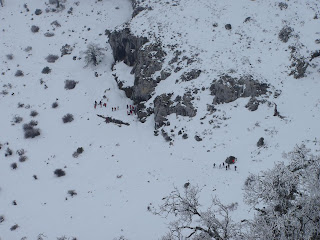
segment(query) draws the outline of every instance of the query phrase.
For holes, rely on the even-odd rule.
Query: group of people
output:
[[[219,165],[219,169],[224,168],[227,170],[230,170],[230,164],[225,164],[223,161],[223,163]],[[237,166],[234,166],[235,172],[237,170]],[[217,167],[216,166],[215,162],[213,165],[213,168]]]
[[[135,106],[131,105],[128,105],[127,103],[127,115],[136,115],[137,113],[137,108]],[[103,107],[107,108],[107,103],[103,103],[101,100],[99,103],[96,101],[94,103],[94,109],[96,109],[98,105],[102,108]],[[116,111],[119,110],[119,106],[115,107],[111,107],[112,111]]]
[[[94,103],[94,107],[96,110],[98,104],[99,106],[100,104],[100,107],[107,107],[107,103],[102,103],[104,102],[100,101],[99,104],[97,102],[96,100]],[[119,106],[117,107],[112,107],[112,111],[114,111],[119,110]]]
[[[137,108],[131,105],[127,105],[127,115],[131,115],[135,114],[136,116],[137,112]]]

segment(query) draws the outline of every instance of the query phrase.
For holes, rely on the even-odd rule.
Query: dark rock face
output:
[[[149,44],[145,45],[143,50],[139,50],[136,58],[134,67],[133,67],[132,71],[135,75],[135,79],[134,83],[133,90],[132,100],[136,103],[149,100],[151,98],[151,94],[154,90],[158,82],[151,77],[156,72],[161,70],[165,54],[162,49],[160,44]]]
[[[134,66],[138,57],[139,51],[138,51],[141,47],[143,45],[148,42],[147,38],[140,38],[133,35],[131,33],[129,28],[126,28],[120,31],[109,32],[109,43],[111,46],[113,52],[113,56],[115,61],[124,61],[125,64],[129,66]]]
[[[120,82],[117,81],[119,88],[125,90],[127,96],[131,98],[137,106],[138,113],[137,114],[141,122],[145,121],[146,117],[153,113],[153,109],[146,109],[144,102],[150,99],[158,82],[167,78],[171,73],[165,71],[161,71],[160,78],[155,79],[151,78],[154,73],[161,70],[164,58],[166,54],[163,50],[160,43],[149,43],[148,39],[144,37],[136,37],[131,33],[129,27],[122,30],[112,32],[106,31],[106,33],[109,37],[109,43],[110,43],[115,61],[123,61],[126,65],[134,67],[133,68],[131,73],[135,75],[134,86],[124,89]]]
[[[268,85],[264,83],[261,83],[256,80],[254,80],[252,76],[243,76],[239,79],[226,75],[220,77],[220,79],[214,81],[210,88],[212,96],[213,94],[215,97],[212,104],[228,103],[236,100],[241,97],[256,97],[267,93]]]
[[[173,94],[163,94],[159,96],[156,97],[154,101],[154,119],[156,124],[156,128],[158,128],[164,125],[167,120],[167,116],[173,113],[177,115],[193,117],[195,116],[197,111],[193,106],[191,102],[192,98],[190,93],[186,93],[181,97],[177,97],[174,103],[171,99],[171,98]]]
[[[279,33],[279,35],[278,36],[281,41],[285,43],[288,42],[289,38],[292,36],[292,32],[295,30],[293,28],[286,26],[284,27],[283,27]]]
[[[42,10],[40,9],[36,9],[35,11],[35,15],[41,15],[42,14]]]
[[[258,140],[257,145],[257,147],[261,147],[264,146],[265,142],[264,144],[264,138],[262,137]]]

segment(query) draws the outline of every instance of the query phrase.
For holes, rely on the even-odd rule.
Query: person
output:
[[[235,166],[235,172],[237,170],[237,166]]]
[[[225,166],[224,163],[223,161],[223,166]]]
[[[102,101],[99,102],[100,107],[102,107]]]
[[[132,115],[132,110],[130,110],[130,115]]]
[[[216,164],[214,162],[213,167],[214,169],[216,165]]]
[[[113,108],[112,106],[112,110],[113,112]]]
[[[105,103],[102,105],[105,107],[108,105]]]
[[[95,101],[94,107],[96,110],[97,102],[97,101]]]
[[[127,103],[127,110],[129,106],[128,105]]]
[[[226,170],[228,170],[228,166],[226,166]]]

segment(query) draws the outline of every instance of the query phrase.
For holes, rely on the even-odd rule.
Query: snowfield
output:
[[[286,161],[282,154],[290,151],[298,144],[304,143],[315,151],[319,151],[320,115],[320,58],[313,59],[304,77],[299,79],[289,76],[291,63],[289,46],[296,46],[301,56],[308,57],[311,53],[320,49],[315,40],[320,38],[320,5],[316,0],[296,1],[285,1],[289,8],[281,10],[277,1],[245,0],[213,1],[202,0],[144,1],[139,5],[150,7],[131,19],[133,10],[130,0],[74,1],[62,1],[65,9],[54,12],[45,10],[55,8],[46,1],[34,0],[7,0],[0,9],[0,63],[0,215],[5,218],[0,224],[0,240],[40,239],[56,239],[64,236],[68,239],[118,239],[122,236],[128,239],[141,240],[160,239],[166,232],[170,220],[153,215],[147,206],[157,206],[176,186],[181,190],[186,182],[199,186],[202,190],[200,199],[204,206],[209,205],[212,197],[217,196],[226,204],[238,202],[239,206],[232,214],[234,221],[253,217],[253,210],[243,202],[243,185],[249,173],[258,173],[274,166],[276,161]],[[152,43],[160,41],[166,54],[163,67],[172,70],[172,75],[157,85],[154,95],[146,102],[146,106],[153,106],[154,98],[163,93],[173,93],[172,99],[188,90],[200,89],[193,93],[193,106],[198,110],[194,118],[172,115],[167,117],[171,125],[162,127],[173,139],[170,144],[160,135],[155,137],[153,116],[148,117],[145,123],[141,123],[134,114],[128,115],[127,107],[134,104],[116,84],[115,75],[127,86],[134,85],[134,76],[130,73],[132,69],[121,62],[115,64],[105,31],[118,29],[129,26],[134,35],[147,37]],[[210,95],[210,85],[224,73],[236,77],[250,75],[262,82],[270,84],[269,93],[257,99],[266,101],[255,111],[250,111],[245,107],[250,98],[239,98],[235,101],[215,105],[217,111],[213,113],[207,112],[207,104],[212,104],[214,96]],[[85,66],[84,51],[91,42],[105,49],[102,61],[98,66]],[[22,125],[37,120],[41,135],[25,139]],[[286,43],[279,40],[278,32],[287,25],[294,29],[294,33]],[[201,70],[200,77],[191,81],[180,81],[180,75],[193,69]],[[230,155],[237,157],[237,170],[218,167]],[[130,124],[129,126],[108,123],[96,115],[108,116]],[[61,56],[60,50],[67,43],[72,49],[72,54]],[[65,80],[73,80],[77,82],[75,89],[65,90]],[[19,161],[18,149],[25,149],[26,161]],[[64,123],[62,117],[69,113],[75,118],[72,122]],[[55,169],[63,169],[67,175],[58,178],[54,173]],[[46,57],[51,54],[60,57],[53,63],[47,62]],[[265,146],[258,148],[256,144],[260,137],[265,138]],[[274,116],[274,102],[284,118]],[[175,57],[175,51],[181,52],[176,62],[169,64],[170,60]],[[73,153],[81,147],[85,150],[77,157],[73,157]],[[94,101],[106,103],[108,107],[100,106],[94,107]],[[49,74],[41,73],[46,66],[52,70]],[[32,25],[40,27],[38,32],[31,32]],[[19,124],[13,120],[18,116],[23,118]],[[189,135],[188,139],[183,139],[180,131]],[[21,70],[24,76],[15,76],[17,70]],[[200,135],[203,141],[196,141],[194,135]],[[8,148],[13,152],[11,156],[5,156]],[[38,112],[37,116],[29,116],[32,110]],[[36,9],[42,9],[40,16],[35,14]],[[225,24],[231,24],[231,31],[225,28]],[[49,32],[55,34],[49,38],[44,35]],[[190,65],[182,56],[192,59]],[[76,195],[67,194],[69,190],[74,190]],[[20,226],[15,230],[9,229],[16,224]],[[12,169],[12,163],[17,163],[17,169]],[[56,108],[51,107],[54,102],[59,103]],[[173,72],[178,66],[182,70]],[[54,25],[55,20],[62,26]]]

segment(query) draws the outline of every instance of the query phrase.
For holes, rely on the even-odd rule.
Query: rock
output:
[[[188,136],[185,132],[182,136],[183,139],[187,139],[188,137]]]
[[[54,35],[55,34],[51,32],[47,32],[43,35],[46,37],[53,37]]]
[[[232,28],[231,24],[226,24],[225,27],[225,29],[229,30],[233,29]]]
[[[295,30],[293,28],[286,26],[284,26],[280,31],[278,35],[279,39],[283,42],[285,43],[288,42],[289,38],[292,36],[292,32]]]
[[[195,116],[197,111],[196,110],[191,103],[192,97],[190,93],[185,93],[182,98],[181,96],[176,97],[175,102],[172,101],[171,98],[173,94],[169,94],[162,94],[156,97],[154,101],[154,120],[156,124],[157,129],[158,128],[164,125],[167,120],[167,116],[173,113],[177,115],[193,117]],[[176,103],[175,105],[173,104]]]
[[[316,39],[315,42],[316,44],[320,44],[320,39]]]
[[[310,57],[310,61],[311,61],[315,58],[320,57],[320,50],[319,50],[312,52],[312,53]]]
[[[259,101],[254,97],[251,97],[249,101],[245,107],[249,109],[248,110],[252,111],[256,111],[257,110],[259,105]]]
[[[202,139],[199,135],[195,135],[195,137],[194,137],[196,141],[199,141],[197,142],[202,141]]]
[[[248,23],[247,22],[251,21],[251,17],[247,17],[244,21],[244,23]]]
[[[115,61],[124,61],[125,64],[129,66],[133,66],[136,64],[138,57],[139,51],[138,51],[144,44],[148,42],[148,38],[137,37],[132,34],[131,33],[129,28],[125,28],[125,29],[119,31],[109,32],[108,37],[109,35],[109,43],[113,52],[113,56]]]
[[[269,84],[261,83],[258,81],[253,79],[253,77],[249,75],[240,77],[240,79],[234,78],[228,75],[222,75],[219,80],[215,80],[212,84],[210,88],[211,92],[211,95],[214,95],[213,104],[228,103],[236,100],[241,97],[256,97],[267,93],[268,85]]]
[[[293,75],[295,79],[297,79],[302,78],[306,76],[305,73],[309,65],[305,58],[301,57],[299,58],[294,58],[293,63],[292,61],[291,67],[292,71],[288,74],[290,75],[288,76]]]
[[[227,157],[227,159],[225,161],[225,163],[230,164],[234,164],[237,160],[237,158],[233,156],[231,156]]]
[[[185,81],[190,81],[195,79],[199,77],[201,73],[201,70],[194,69],[189,72],[184,73],[181,77],[181,80],[187,82]]]
[[[41,15],[42,14],[42,10],[40,9],[36,9],[35,11],[35,15]]]
[[[31,27],[31,31],[34,33],[40,32],[39,31],[40,28],[37,26],[34,25]]]
[[[265,145],[264,140],[264,138],[262,137],[258,140],[257,145],[257,147],[261,147]]]
[[[132,72],[135,76],[134,85],[132,89],[131,99],[133,100],[135,104],[139,104],[141,102],[149,100],[158,82],[151,77],[156,72],[161,70],[165,54],[162,50],[161,44],[157,43],[148,43],[148,38],[138,37],[134,36],[130,31],[128,27],[124,29],[119,31],[109,32],[109,42],[113,52],[114,60],[117,61],[123,61],[127,65],[133,67]],[[145,111],[145,109],[137,109],[142,111],[141,112]],[[144,48],[142,49],[142,45]]]

